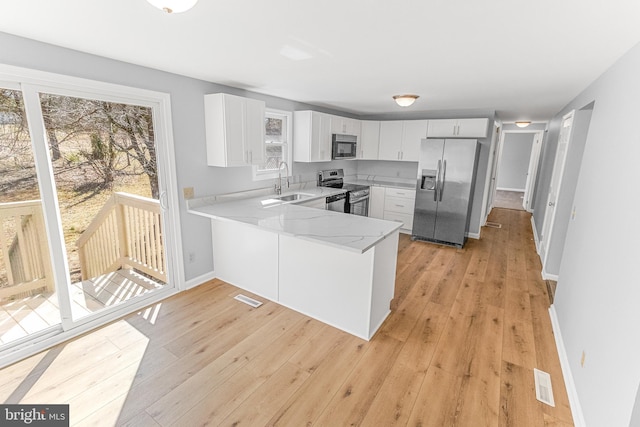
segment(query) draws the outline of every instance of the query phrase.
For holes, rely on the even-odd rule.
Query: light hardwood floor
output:
[[[481,240],[470,240],[463,250],[417,242],[403,235],[400,242],[394,311],[369,343],[268,301],[257,310],[232,299],[239,291],[228,284],[215,280],[171,298],[144,311],[1,370],[0,400],[9,403],[70,403],[72,425],[183,426],[212,425],[253,426],[350,426],[573,426],[548,313],[548,298],[530,228],[530,215],[526,212],[496,209],[489,220],[502,223],[502,229],[484,228]],[[556,407],[548,406],[535,400],[533,373],[534,366],[551,374]]]

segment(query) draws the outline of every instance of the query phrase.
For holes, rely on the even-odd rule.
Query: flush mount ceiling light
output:
[[[398,105],[402,107],[407,107],[413,104],[419,97],[418,95],[404,94],[406,95],[397,95],[393,96],[393,98]]]
[[[147,0],[150,4],[159,9],[169,14],[174,13],[179,13],[184,12],[192,8],[196,4],[198,0]]]
[[[530,125],[532,123],[529,121],[516,121],[515,123],[517,127],[524,128]]]

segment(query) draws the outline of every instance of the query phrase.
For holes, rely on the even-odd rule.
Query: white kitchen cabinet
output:
[[[410,120],[408,121],[403,121],[403,128],[401,150],[402,151],[401,160],[406,161],[419,161],[421,140],[427,137],[428,120]]]
[[[487,137],[487,134],[489,119],[485,118],[473,118],[471,119],[456,119],[434,120],[429,120],[427,135],[430,138],[483,138]]]
[[[378,155],[380,136],[380,121],[361,121],[361,137],[358,143],[358,159],[369,160],[378,160]]]
[[[380,126],[379,153],[379,160],[419,161],[420,141],[427,137],[428,120],[408,120],[406,121],[381,121]]]
[[[379,160],[400,160],[402,135],[403,123],[402,121],[380,121],[380,128],[379,149],[378,156]]]
[[[207,157],[207,165],[222,167],[245,166],[264,162],[264,127],[265,105],[263,101],[222,93],[205,95],[205,118]]]
[[[237,223],[232,221],[224,221],[212,220],[213,253],[216,276],[222,280],[260,296],[276,301],[278,297],[278,234]]]
[[[322,162],[331,160],[331,116],[327,114],[313,111],[295,111],[294,116],[293,130],[294,136],[293,146],[294,154],[294,161],[301,162]]]
[[[384,219],[385,192],[385,187],[373,186],[370,189],[369,207],[368,212],[368,216],[373,218]]]
[[[359,120],[333,115],[331,115],[331,134],[337,134],[354,135],[360,137],[361,133],[361,124]]]
[[[384,206],[383,219],[401,222],[403,223],[401,230],[406,233],[411,233],[413,222],[413,216],[415,204],[415,199],[416,191],[412,189],[404,189],[392,187],[385,188]]]

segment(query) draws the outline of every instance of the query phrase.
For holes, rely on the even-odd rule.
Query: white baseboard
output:
[[[514,188],[500,187],[496,187],[496,190],[502,191],[506,191],[519,192],[524,193],[526,189]]]
[[[214,279],[217,277],[214,270],[210,272],[206,273],[195,278],[189,280],[185,282],[186,288],[186,289],[190,289],[195,287],[206,282]]]
[[[570,406],[575,427],[586,427],[586,424],[577,392],[571,371],[569,362],[561,333],[556,311],[554,305],[551,305],[549,309],[549,313],[559,358]]]
[[[479,240],[480,238],[480,233],[467,233],[467,237]]]

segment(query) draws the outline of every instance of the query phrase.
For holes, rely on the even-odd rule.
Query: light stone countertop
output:
[[[302,193],[311,195],[307,198],[296,202],[272,203],[267,202],[274,194],[268,194],[246,198],[235,198],[231,200],[220,201],[220,197],[199,198],[188,201],[188,212],[216,220],[237,222],[274,232],[359,253],[364,253],[395,232],[401,227],[401,223],[301,206],[296,204],[340,193],[344,190],[322,187],[311,187],[293,191],[283,192],[282,196],[293,193]]]

